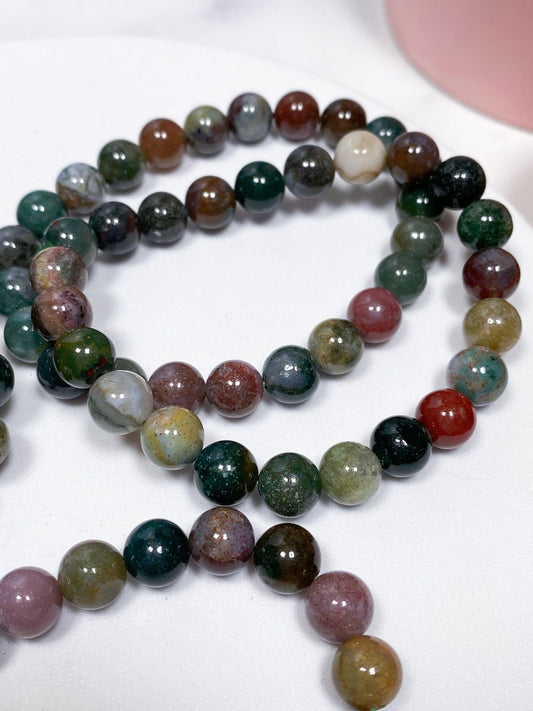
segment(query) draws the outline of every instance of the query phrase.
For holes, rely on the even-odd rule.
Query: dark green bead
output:
[[[14,266],[0,270],[0,313],[7,315],[13,314],[17,310],[22,307],[31,305],[35,299],[36,295],[31,285],[29,271],[27,267],[18,267]]]
[[[343,374],[350,371],[360,360],[364,350],[364,341],[362,336],[352,323],[345,319],[330,318],[322,322],[315,327],[310,335],[308,342],[308,347],[322,372],[333,375]]]
[[[406,127],[398,120],[392,117],[387,116],[383,116],[375,119],[368,123],[365,129],[381,139],[387,149],[397,137],[406,132]]]
[[[333,160],[329,153],[319,146],[309,144],[298,147],[289,154],[284,167],[284,177],[287,189],[299,198],[308,199],[318,198],[326,193],[332,185],[335,177],[335,168]]]
[[[486,185],[486,177],[480,164],[472,158],[465,156],[454,156],[439,164],[432,173],[430,181],[435,194],[443,203],[445,207],[452,209],[461,209],[475,201],[480,199],[484,192]]]
[[[441,253],[443,248],[443,236],[442,231],[437,223],[427,217],[415,216],[406,219],[397,225],[394,230],[391,237],[391,246],[394,251],[401,251],[409,254],[422,260],[425,265],[436,259]]]
[[[145,172],[145,161],[144,156],[139,146],[125,139],[116,139],[106,144],[101,150],[98,157],[98,169],[110,186],[116,190],[129,190],[141,185]]]
[[[427,429],[416,419],[403,416],[395,416],[385,419],[374,429],[371,439],[371,447],[381,463],[382,469],[392,476],[399,477],[410,476],[422,468],[427,462],[431,453],[431,438]]]
[[[28,268],[33,257],[39,249],[41,245],[35,235],[26,228],[20,225],[13,225],[4,227],[0,229],[0,270],[14,266]]]
[[[141,236],[155,244],[170,244],[179,241],[184,234],[188,220],[187,210],[181,201],[172,194],[165,192],[158,192],[147,196],[142,202],[138,211],[138,223]]]
[[[50,223],[59,218],[67,215],[67,209],[56,193],[44,190],[37,190],[29,193],[21,199],[17,208],[17,220],[19,224],[25,227],[40,238]]]
[[[426,270],[420,259],[404,252],[396,252],[383,259],[378,265],[375,272],[375,285],[384,288],[396,296],[401,305],[405,305],[414,301],[422,292],[425,287],[427,279]]]
[[[282,347],[271,353],[266,360],[263,369],[263,379],[266,391],[277,401],[287,404],[297,404],[308,399],[318,387],[320,376],[318,366],[310,351],[304,348],[290,345]]]
[[[256,486],[258,475],[258,470],[255,458],[247,448],[237,442],[223,439],[204,448],[196,459],[194,465],[194,478],[196,486],[210,500],[220,505],[231,505],[237,503],[249,495]]]
[[[60,377],[54,362],[54,345],[49,345],[40,355],[37,361],[36,371],[38,380],[40,384],[47,393],[58,399],[64,400],[77,398],[83,395],[85,391],[82,389],[73,387]]]
[[[238,173],[235,184],[235,195],[238,202],[248,211],[255,214],[262,214],[271,212],[278,207],[284,197],[285,183],[282,175],[278,169],[270,163],[263,161],[255,161],[244,166]]]
[[[228,120],[224,114],[214,107],[205,105],[197,107],[190,112],[187,117],[184,124],[184,131],[190,144],[197,153],[203,155],[211,155],[220,152],[224,147],[228,136],[229,128]]]
[[[41,353],[48,347],[48,343],[36,330],[33,325],[31,317],[31,306],[26,306],[19,309],[9,316],[5,324],[4,331],[4,340],[7,347],[11,353],[21,361],[29,363],[36,363]]]
[[[489,247],[501,247],[507,242],[513,232],[513,224],[510,212],[502,203],[492,199],[482,199],[473,202],[462,211],[457,224],[457,232],[462,243],[471,249],[477,250]]]
[[[113,345],[105,335],[95,329],[87,327],[83,327],[66,332],[56,341],[54,353],[54,363],[61,377],[68,383],[74,387],[81,388],[88,388],[100,375],[113,369],[115,360],[115,350]]]
[[[310,460],[301,455],[293,453],[282,453],[270,459],[260,472],[258,482],[258,493],[268,507],[281,516],[290,517],[300,516],[308,511],[318,502],[322,489],[322,484],[318,469]]]
[[[6,403],[11,397],[14,387],[14,373],[13,368],[9,361],[2,355],[0,355],[0,406]]]
[[[113,370],[124,370],[136,373],[142,377],[146,380],[148,380],[146,373],[142,367],[135,361],[131,359],[124,357],[116,357],[115,364]]]
[[[62,217],[50,224],[44,233],[42,239],[43,247],[56,246],[66,247],[77,253],[81,258],[86,266],[90,267],[95,261],[98,249],[96,236],[92,228],[83,219],[71,217]]]
[[[434,220],[438,220],[442,217],[444,210],[444,204],[434,193],[430,183],[426,181],[406,185],[401,191],[397,200],[396,209],[399,220],[403,220],[410,216],[423,216]]]

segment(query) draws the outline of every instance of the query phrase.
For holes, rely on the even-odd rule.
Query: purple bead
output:
[[[254,547],[254,534],[252,526],[247,517],[235,508],[227,507],[215,507],[203,513],[197,520],[192,528],[189,539],[190,554],[199,566],[208,572],[217,575],[229,575],[243,567],[252,555]]]
[[[39,636],[51,629],[56,623],[62,608],[63,598],[57,580],[49,573],[39,568],[33,567],[24,567],[13,570],[0,580],[0,629],[15,637],[22,638],[31,638]]]
[[[348,572],[340,571],[334,571],[318,576],[309,587],[306,593],[305,607],[308,620],[321,637],[335,644],[340,644],[356,636],[364,634],[372,619],[374,606],[372,596],[366,584],[357,576]]]
[[[503,249],[496,247],[489,247],[474,252],[466,262],[463,269],[463,280],[465,288],[471,297],[475,299],[481,299],[493,297],[506,299],[515,291],[520,280],[520,268],[517,261],[512,254]]]
[[[179,362],[170,362],[161,366],[151,375],[149,382],[154,398],[154,409],[170,406],[182,407],[195,412],[199,410],[206,396],[206,387],[205,382],[197,369],[187,363]]]

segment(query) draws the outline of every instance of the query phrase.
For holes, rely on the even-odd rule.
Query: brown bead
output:
[[[236,203],[234,191],[226,181],[216,176],[205,176],[194,181],[187,191],[185,204],[189,217],[199,226],[205,229],[217,229],[228,225],[232,220],[236,207]]]
[[[394,180],[401,185],[427,178],[440,162],[439,150],[435,142],[426,134],[418,132],[407,132],[396,138],[389,148],[387,156],[387,166]]]
[[[55,341],[63,334],[72,329],[88,326],[92,324],[92,309],[85,295],[75,287],[50,287],[39,293],[33,302],[31,314],[32,322],[36,330],[46,339],[50,341]]]
[[[264,390],[262,377],[258,371],[248,363],[238,360],[229,360],[220,364],[212,371],[207,380],[206,387],[207,397],[211,405],[221,414],[230,418],[237,418],[245,416],[253,412],[262,400]]]
[[[305,140],[313,136],[317,128],[319,119],[319,110],[317,102],[312,96],[305,92],[299,91],[294,91],[283,96],[279,101],[276,107],[274,114],[275,123],[281,135],[290,140]]]
[[[158,118],[147,123],[140,132],[139,145],[149,166],[158,170],[167,170],[177,167],[181,162],[187,147],[187,140],[184,132],[180,126],[170,119]]]
[[[520,338],[522,325],[520,316],[516,309],[506,300],[499,298],[486,298],[477,302],[468,310],[463,322],[463,333],[468,346],[480,346],[488,348],[499,353],[507,351],[514,347]]]
[[[161,366],[151,375],[149,382],[154,400],[154,409],[170,406],[178,406],[195,412],[199,410],[205,398],[206,392],[205,382],[198,370],[189,364],[177,361],[167,363]]]
[[[353,130],[364,129],[366,125],[366,114],[363,108],[356,102],[350,99],[339,99],[329,104],[323,113],[320,120],[322,137],[329,146],[335,147],[338,141],[345,135]]]

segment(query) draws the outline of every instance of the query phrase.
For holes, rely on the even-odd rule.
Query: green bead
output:
[[[301,455],[293,453],[284,453],[271,458],[265,465],[259,474],[258,487],[258,492],[268,507],[281,516],[290,517],[300,516],[308,511],[318,502],[322,489],[322,484],[317,467],[308,459]]]
[[[36,295],[31,284],[29,270],[27,267],[12,266],[0,270],[0,312],[4,315],[9,315],[22,307],[31,305],[35,299]]]
[[[48,347],[48,343],[36,330],[33,325],[31,317],[31,307],[27,306],[19,309],[9,316],[5,324],[4,331],[4,340],[7,347],[11,353],[21,361],[29,363],[36,363],[41,353]]]
[[[139,146],[125,139],[116,139],[106,144],[101,150],[98,157],[98,169],[110,186],[116,190],[129,190],[141,185],[145,172],[145,161],[144,156]]]
[[[142,449],[146,457],[156,465],[166,469],[180,469],[195,461],[202,450],[204,430],[201,421],[192,411],[176,406],[167,406],[154,411],[142,426],[140,436]]]
[[[258,469],[256,461],[251,452],[244,446],[237,442],[229,440],[221,440],[213,443],[204,448],[197,458],[194,464],[194,480],[199,491],[212,501],[223,506],[234,505],[250,495],[256,485],[258,477]]]
[[[401,305],[405,305],[411,303],[418,297],[425,287],[427,278],[425,268],[420,259],[403,252],[398,252],[388,256],[379,263],[375,272],[375,285],[386,289],[396,296]]]
[[[83,327],[67,331],[56,342],[54,350],[54,363],[59,374],[68,384],[78,388],[89,388],[100,375],[113,369],[115,361],[115,349],[110,340],[102,333],[93,328]]]
[[[396,205],[397,216],[401,220],[411,216],[423,216],[435,220],[439,220],[442,216],[444,212],[444,206],[441,200],[436,197],[429,182],[415,182],[405,186],[401,191],[398,197]]]
[[[424,264],[427,264],[435,259],[441,254],[443,247],[443,236],[442,231],[438,224],[429,218],[420,216],[413,216],[399,223],[395,228],[391,237],[391,248],[395,251],[400,251],[405,252],[421,259]]]
[[[42,239],[43,247],[56,246],[66,247],[77,253],[88,268],[95,262],[98,249],[96,235],[90,226],[82,219],[70,217],[62,217],[50,224],[44,233]]]
[[[281,203],[284,194],[285,184],[283,176],[275,166],[267,162],[257,161],[245,165],[238,173],[235,185],[235,195],[238,202],[249,212],[256,214],[262,214],[271,212]]]
[[[333,318],[322,322],[313,329],[308,341],[308,348],[322,372],[334,375],[343,374],[351,370],[360,361],[364,348],[364,342],[360,333],[349,320]]]
[[[457,232],[463,244],[471,249],[477,250],[489,247],[500,247],[507,242],[513,231],[513,224],[511,214],[503,204],[495,200],[489,199],[481,199],[471,203],[462,211],[457,224]]]
[[[377,490],[381,482],[381,463],[372,450],[365,446],[354,442],[341,442],[331,447],[324,455],[320,464],[319,470],[324,491],[332,499],[338,503],[345,505],[354,505],[362,503],[372,496]]]
[[[25,227],[40,238],[50,223],[59,218],[67,215],[67,209],[57,194],[53,192],[44,190],[36,190],[25,195],[18,204],[17,211],[17,220],[19,224]]]
[[[366,125],[366,130],[377,136],[384,144],[387,150],[398,136],[406,132],[406,127],[400,121],[393,117],[383,116],[375,119]]]
[[[228,118],[216,107],[203,105],[195,108],[190,112],[186,118],[183,128],[189,143],[196,153],[203,155],[212,155],[221,151],[224,147],[228,136],[229,128]]]

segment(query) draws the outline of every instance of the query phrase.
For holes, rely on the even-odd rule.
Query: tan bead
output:
[[[335,150],[334,161],[335,169],[342,179],[351,184],[362,185],[370,182],[377,178],[384,168],[386,161],[386,153],[384,144],[378,137],[366,130],[357,130],[349,133],[340,139]]]
[[[463,333],[468,346],[483,346],[500,353],[510,350],[519,340],[521,333],[521,319],[516,309],[506,300],[499,298],[486,298],[475,303],[468,311],[463,322]]]

